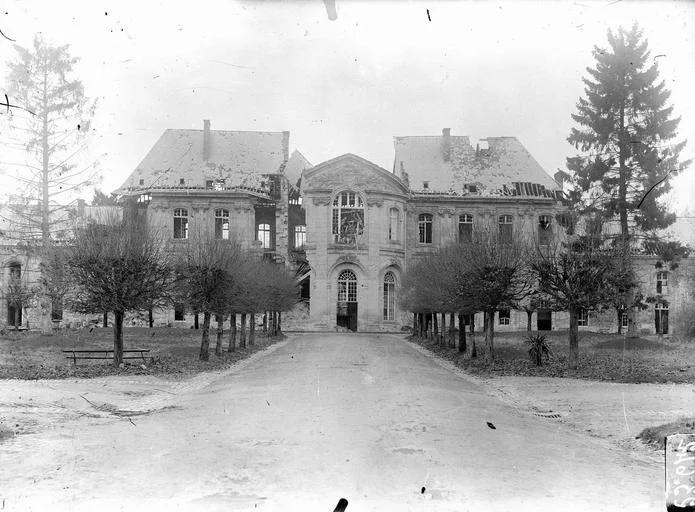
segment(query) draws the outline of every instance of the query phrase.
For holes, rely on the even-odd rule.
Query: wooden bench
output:
[[[78,359],[82,360],[83,359],[112,360],[114,351],[113,349],[107,349],[79,350],[70,349],[61,351],[64,353],[73,355],[66,355],[66,359],[72,359],[75,366]],[[153,356],[145,356],[151,351],[148,349],[129,349],[127,350],[123,350],[123,359],[141,359],[146,362],[146,357],[153,361]]]

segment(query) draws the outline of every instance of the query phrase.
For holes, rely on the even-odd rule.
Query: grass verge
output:
[[[669,435],[684,433],[695,433],[695,416],[681,418],[676,421],[658,426],[645,428],[636,438],[657,449],[663,449],[665,445],[665,437]]]

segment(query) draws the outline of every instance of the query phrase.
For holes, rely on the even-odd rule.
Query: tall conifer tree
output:
[[[578,126],[572,129],[567,140],[581,153],[567,159],[568,168],[573,174],[575,185],[574,199],[586,209],[602,213],[605,219],[618,219],[620,228],[618,241],[627,255],[638,233],[664,228],[674,222],[675,218],[659,200],[670,188],[669,180],[689,165],[690,161],[679,161],[686,141],[676,141],[679,118],[673,116],[673,107],[669,102],[670,93],[659,76],[657,59],[651,55],[641,29],[636,24],[629,30],[608,31],[608,49],[594,47],[595,68],[587,68],[587,76],[583,79],[586,95],[578,100],[576,113],[571,116]],[[628,332],[635,332],[634,313],[634,288],[629,288],[625,298],[628,314]]]

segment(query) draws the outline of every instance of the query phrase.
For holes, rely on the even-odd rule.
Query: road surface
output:
[[[161,391],[150,402],[150,414],[118,412],[117,407],[77,400],[96,414],[81,414],[0,443],[0,496],[5,510],[182,510],[229,511],[303,510],[332,511],[340,498],[348,499],[347,511],[610,510],[663,510],[663,469],[654,463],[567,428],[551,419],[539,418],[504,405],[478,385],[449,370],[395,335],[350,334],[300,334],[236,369],[174,393]],[[143,385],[123,393],[131,397],[152,392]],[[71,383],[86,390],[108,379]]]

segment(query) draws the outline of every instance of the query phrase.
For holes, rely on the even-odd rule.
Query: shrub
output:
[[[537,335],[528,335],[524,342],[530,345],[528,353],[530,360],[538,366],[542,366],[543,364],[548,362],[552,352],[548,343],[547,343],[545,335],[535,334]]]

